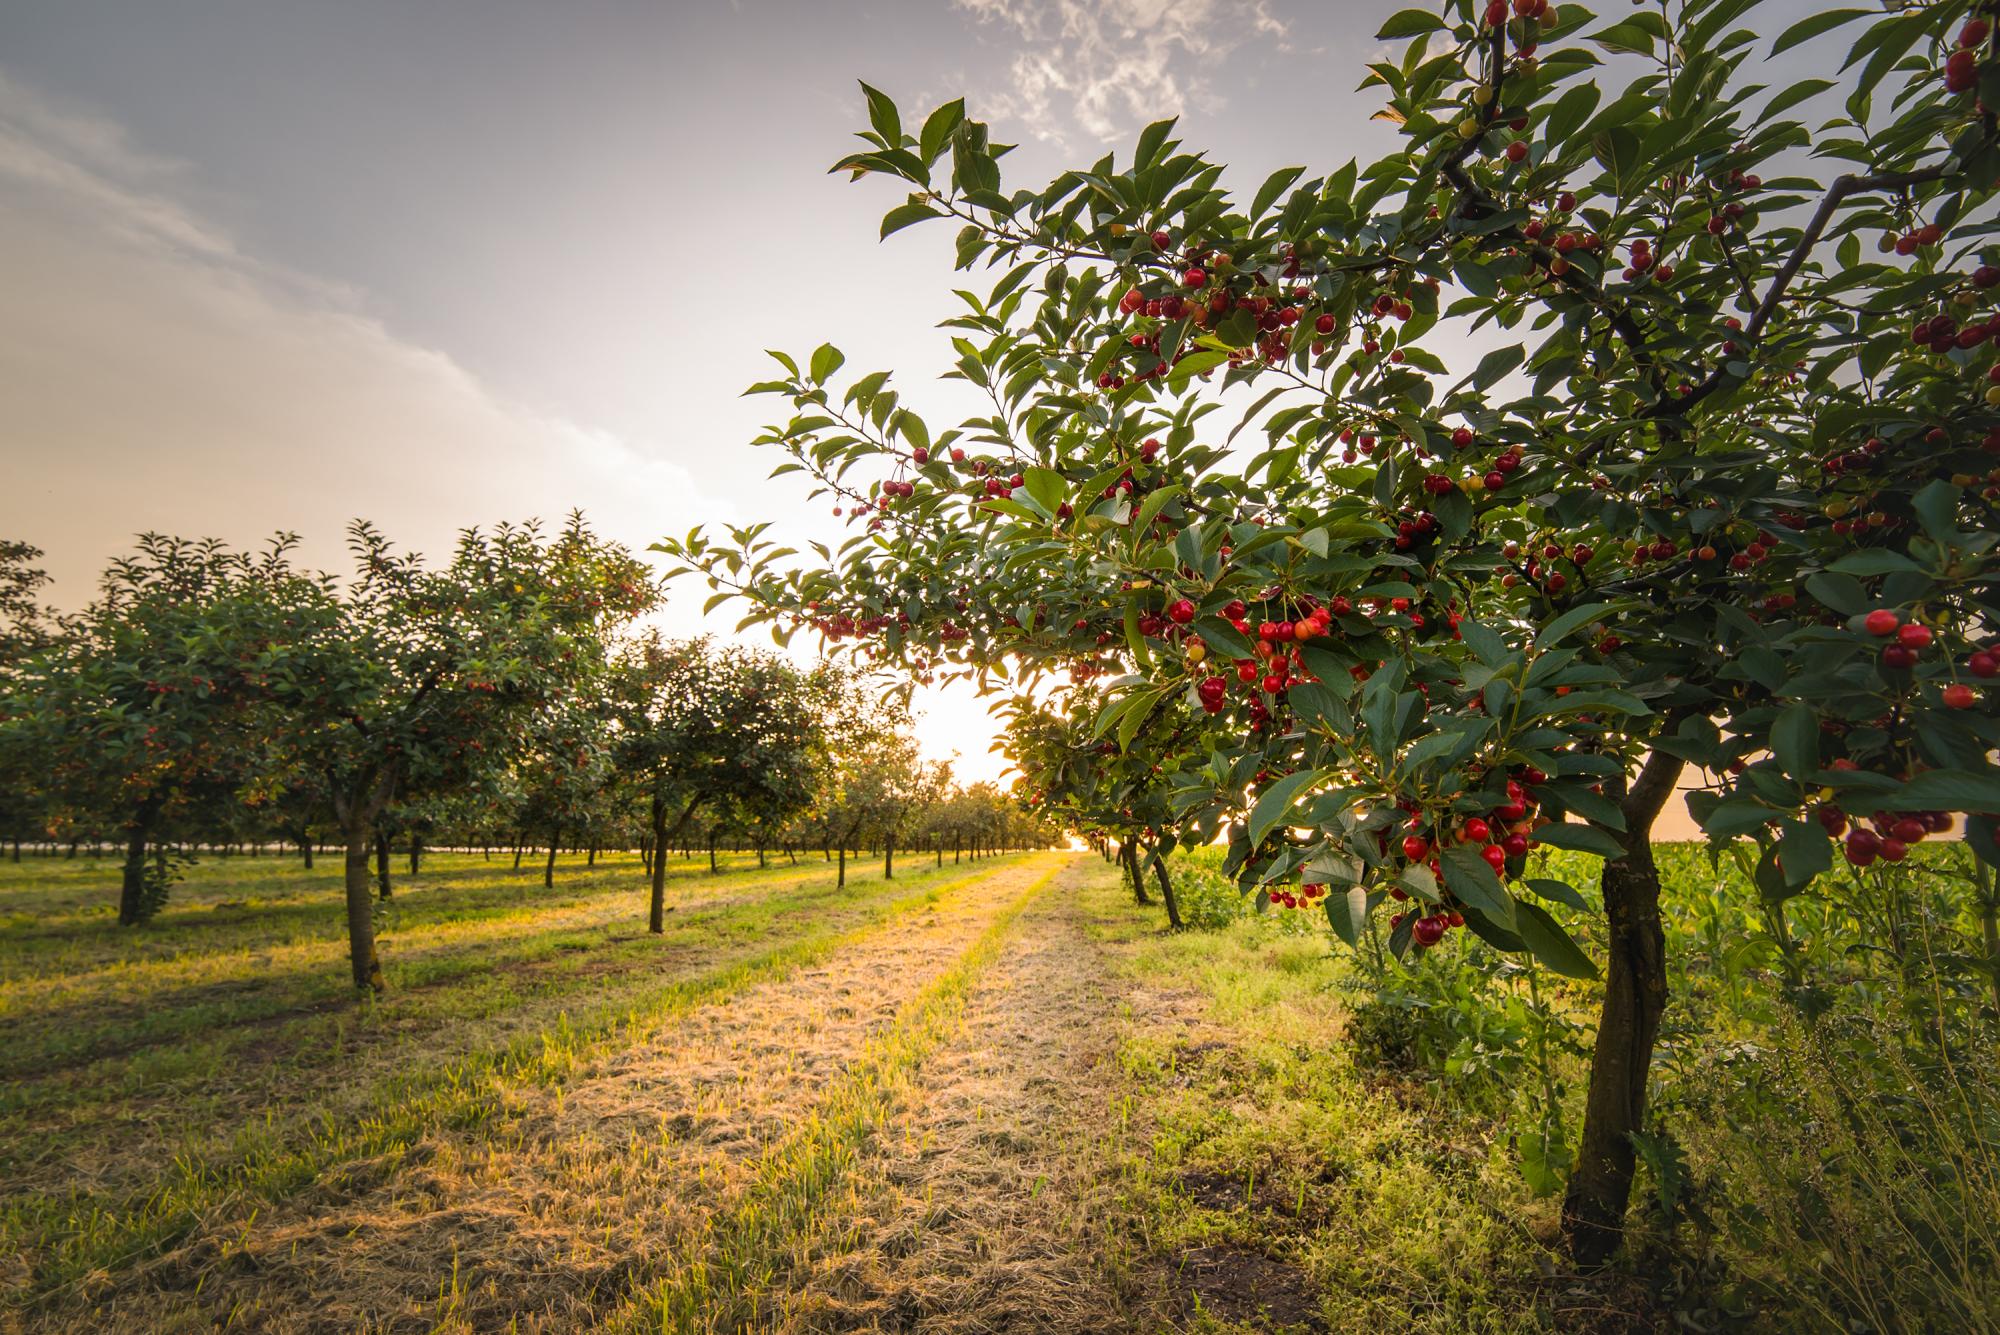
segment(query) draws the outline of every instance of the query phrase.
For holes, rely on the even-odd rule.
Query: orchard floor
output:
[[[1412,1090],[1358,1074],[1342,1053],[1339,998],[1324,938],[1247,920],[1220,932],[1170,935],[1095,856],[1044,852],[958,865],[854,868],[843,890],[825,864],[674,865],[666,934],[643,932],[643,879],[635,859],[560,868],[554,891],[501,860],[440,856],[396,892],[382,943],[389,995],[358,1005],[344,988],[334,875],[241,856],[200,866],[154,926],[121,932],[106,914],[111,867],[34,858],[0,872],[0,1332],[1100,1331],[1652,1330],[1628,1281],[1566,1277],[1546,1246],[1553,1220],[1467,1130]]]

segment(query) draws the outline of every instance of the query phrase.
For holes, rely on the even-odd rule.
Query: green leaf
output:
[[[926,203],[912,201],[889,211],[882,220],[879,236],[884,239],[903,228],[928,219],[946,216]]]
[[[1184,383],[1187,379],[1227,362],[1229,358],[1228,352],[1212,349],[1201,349],[1176,362],[1166,378],[1169,384],[1178,385]]]
[[[1832,865],[1832,842],[1827,833],[1813,821],[1792,821],[1785,824],[1780,840],[1778,852],[1781,859],[1784,880],[1789,887],[1804,887],[1816,876],[1830,869]]]
[[[1526,357],[1525,347],[1517,344],[1495,349],[1482,358],[1472,375],[1473,383],[1481,390],[1489,389],[1501,379],[1521,365]]]
[[[1472,845],[1458,844],[1444,851],[1441,860],[1445,869],[1446,888],[1467,908],[1477,912],[1496,925],[1510,931],[1514,930],[1516,901],[1505,890],[1492,868]]]
[[[1881,12],[1864,9],[1825,10],[1814,14],[1790,26],[1774,43],[1771,52],[1774,56],[1792,47],[1853,20]]]
[[[1505,642],[1497,632],[1479,622],[1467,618],[1460,621],[1458,628],[1465,644],[1481,662],[1490,667],[1499,667],[1509,662],[1510,658]]]
[[[1135,170],[1144,171],[1154,165],[1176,123],[1175,118],[1168,118],[1148,125],[1140,134],[1134,156]]]
[[[1911,503],[1928,536],[1940,544],[1949,544],[1956,535],[1956,516],[1961,490],[1948,481],[1938,478],[1917,492]]]
[[[2000,814],[2000,771],[1975,772],[1955,769],[1935,769],[1916,775],[1898,791],[1878,800],[1883,807],[1893,810],[1916,810],[1937,809],[1984,814]]]
[[[936,108],[927,118],[920,134],[920,153],[927,163],[935,160],[949,146],[951,135],[963,119],[964,111],[963,97]]]
[[[1532,891],[1543,897],[1563,904],[1580,912],[1589,912],[1589,906],[1578,891],[1566,882],[1547,878],[1528,878],[1525,883]]]
[[[1440,16],[1427,10],[1413,8],[1403,10],[1391,16],[1377,33],[1377,40],[1394,40],[1422,35],[1445,28],[1446,24]]]
[[[1029,495],[1053,518],[1067,493],[1067,484],[1060,473],[1045,468],[1030,466],[1023,470],[1024,486]]]
[[[1611,859],[1622,857],[1625,850],[1612,835],[1591,825],[1569,822],[1559,822],[1542,826],[1533,831],[1532,838],[1538,842],[1549,846],[1596,854]]]
[[[1765,121],[1773,120],[1787,110],[1833,87],[1834,81],[1826,79],[1805,79],[1791,85],[1772,98],[1760,114]]]
[[[1534,642],[1537,649],[1545,649],[1559,642],[1573,632],[1603,618],[1611,609],[1610,604],[1588,604],[1573,608],[1557,617],[1541,630]]]
[[[1326,898],[1325,909],[1330,925],[1337,936],[1351,947],[1358,946],[1360,936],[1365,929],[1368,912],[1368,893],[1361,885],[1355,885],[1344,892],[1330,891]]]
[[[1818,757],[1820,731],[1817,712],[1810,706],[1802,703],[1793,703],[1779,714],[1771,729],[1771,748],[1786,774],[1801,782],[1819,769]]]
[[[1556,973],[1572,978],[1591,979],[1598,977],[1598,968],[1546,910],[1530,901],[1520,900],[1516,902],[1516,930],[1535,959]]]
[[[1260,218],[1283,191],[1290,187],[1304,172],[1304,167],[1285,167],[1271,174],[1257,191],[1249,215],[1253,219]]]
[[[831,343],[824,343],[812,354],[809,365],[810,379],[816,383],[823,383],[835,373],[844,363],[844,354]]]
[[[1923,568],[1904,554],[1884,549],[1866,549],[1839,558],[1827,568],[1834,572],[1864,578],[1902,572],[1921,572]]]
[[[1634,20],[1625,20],[1591,35],[1586,39],[1608,49],[1642,55],[1652,54],[1657,36],[1648,25]]]
[[[885,94],[863,82],[861,86],[867,101],[871,127],[883,138],[886,147],[893,149],[900,145],[901,137],[900,118],[894,102]]]
[[[1271,783],[1259,797],[1251,813],[1248,828],[1248,838],[1252,847],[1259,846],[1274,827],[1283,821],[1300,795],[1324,777],[1322,771],[1307,769],[1288,774]]]

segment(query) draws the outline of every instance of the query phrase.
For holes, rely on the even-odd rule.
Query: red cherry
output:
[[[1904,841],[1892,837],[1879,840],[1876,851],[1882,859],[1891,862],[1900,862],[1907,856],[1908,848]]]
[[[1843,849],[1846,859],[1855,866],[1865,867],[1874,861],[1879,851],[1879,840],[1874,833],[1865,829],[1856,828],[1847,835]]]
[[[1870,634],[1883,637],[1895,634],[1901,623],[1900,617],[1893,609],[1879,608],[1868,613],[1864,622],[1865,628]]]
[[[1182,279],[1184,286],[1190,289],[1199,289],[1206,285],[1209,275],[1203,270],[1197,267],[1190,268],[1184,272]]]
[[[1897,633],[1898,642],[1904,647],[1913,650],[1919,650],[1928,646],[1933,638],[1933,633],[1928,627],[1917,623],[1909,623],[1901,626]]]
[[[1442,938],[1446,929],[1446,920],[1440,916],[1427,916],[1416,920],[1412,927],[1412,939],[1417,946],[1427,949],[1436,945]]]
[[[1166,251],[1171,247],[1172,241],[1170,234],[1164,230],[1156,230],[1151,235],[1151,242],[1157,250]]]
[[[1472,817],[1466,821],[1462,829],[1461,837],[1464,842],[1484,842],[1490,837],[1491,831],[1488,822],[1482,818]]]
[[[1177,624],[1184,625],[1188,624],[1194,620],[1197,613],[1196,605],[1189,599],[1183,598],[1177,600],[1168,607],[1168,617]]]
[[[1968,685],[1961,683],[1955,683],[1945,687],[1942,693],[1943,704],[1952,709],[1968,709],[1974,707],[1977,702],[1976,692]]]
[[[1528,146],[1526,142],[1521,140],[1515,140],[1507,145],[1505,152],[1506,156],[1510,162],[1518,163],[1524,160],[1528,153]]]
[[[1488,845],[1481,850],[1481,856],[1496,873],[1503,873],[1508,855],[1504,848],[1498,845]]]
[[[1422,836],[1413,834],[1405,836],[1402,842],[1402,850],[1406,859],[1413,862],[1421,861],[1430,851],[1429,841]]]

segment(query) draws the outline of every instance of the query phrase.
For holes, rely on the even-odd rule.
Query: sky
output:
[[[365,516],[409,548],[440,554],[463,526],[584,511],[598,531],[637,548],[695,525],[771,519],[790,541],[841,533],[829,509],[747,443],[783,403],[739,394],[769,371],[763,349],[842,345],[853,369],[893,368],[908,402],[954,421],[958,402],[937,380],[950,350],[936,323],[954,311],[949,227],[917,227],[879,243],[879,216],[900,199],[888,183],[827,174],[866,121],[857,79],[890,92],[910,119],[956,95],[1018,151],[1005,162],[1009,181],[1038,184],[1172,114],[1246,192],[1278,166],[1371,158],[1394,142],[1358,85],[1382,19],[1410,0],[564,0],[0,0],[0,534],[44,548],[59,606],[84,602],[105,564],[145,529],[254,546],[278,529],[299,532],[307,564],[342,569],[346,523]],[[924,745],[971,779],[999,773],[984,707],[966,688],[925,694]],[[665,617],[670,630],[730,632],[735,616],[700,617],[704,590],[682,580]]]

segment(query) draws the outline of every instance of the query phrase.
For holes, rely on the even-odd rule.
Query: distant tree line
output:
[[[761,859],[816,849],[844,875],[850,853],[879,850],[891,876],[897,849],[961,857],[1049,843],[1051,830],[988,785],[957,786],[946,766],[919,759],[906,706],[871,679],[835,665],[804,669],[775,654],[698,639],[671,641],[636,624],[664,595],[645,563],[572,517],[553,534],[534,523],[464,531],[444,563],[397,551],[366,522],[349,529],[354,571],[345,581],[295,564],[296,536],[281,533],[258,553],[149,533],[105,572],[97,598],[74,614],[46,609],[37,548],[0,541],[0,833],[17,861],[24,844],[59,854],[110,847],[120,859],[119,922],[135,926],[156,915],[195,850],[291,848],[308,863],[329,847],[342,855],[351,967],[357,986],[384,986],[373,933],[377,905],[392,894],[392,852],[403,851],[414,874],[427,846],[544,853],[543,882],[552,885],[558,849],[639,850],[648,873],[650,928],[663,930],[665,870],[670,854],[752,847]]]

